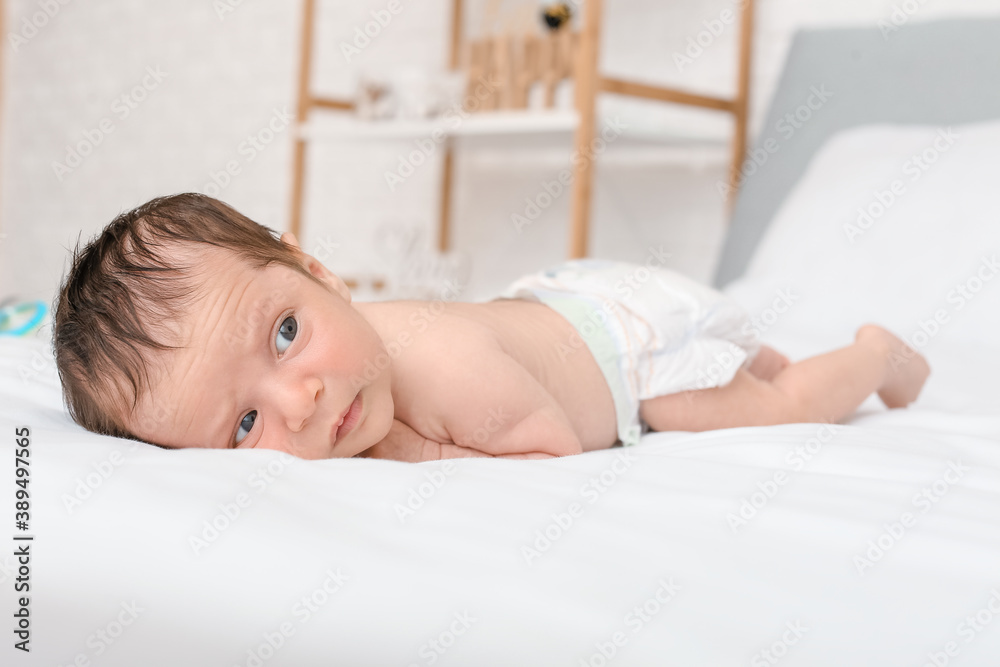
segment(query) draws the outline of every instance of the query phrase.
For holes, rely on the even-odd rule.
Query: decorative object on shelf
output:
[[[396,108],[395,98],[388,83],[370,75],[361,75],[358,80],[354,111],[361,120],[382,120],[389,119],[395,116]]]
[[[366,72],[359,76],[354,109],[358,119],[369,121],[404,120],[421,120],[440,117],[450,109],[459,110],[466,82],[463,75],[453,71],[433,72],[411,68],[398,68],[390,74],[380,74]]]
[[[566,3],[562,2],[547,6],[543,10],[542,17],[547,27],[551,30],[558,30],[564,25],[569,22],[572,16],[572,12],[570,6]]]
[[[387,222],[379,226],[375,236],[384,246],[380,254],[392,268],[387,275],[384,293],[379,298],[394,299],[416,299],[436,301],[453,301],[458,299],[468,283],[471,272],[471,260],[465,253],[453,251],[439,252],[425,232],[430,225],[418,223]]]
[[[468,82],[466,100],[475,99],[475,107],[466,105],[467,111],[489,111],[543,107],[550,110],[556,104],[556,89],[561,81],[572,78],[580,40],[579,33],[566,29],[549,28],[542,34],[534,20],[525,20],[532,15],[523,11],[512,14],[512,19],[499,29],[489,29],[493,25],[500,25],[497,17],[488,13],[479,39],[471,39],[465,44],[462,67],[466,70]],[[569,12],[568,6],[561,2],[546,9],[546,17],[552,11],[552,20],[560,26],[568,25],[570,15],[561,13],[559,6]],[[488,95],[471,94],[482,89],[482,82],[489,82]],[[534,102],[532,92],[536,85],[541,87],[540,100]]]

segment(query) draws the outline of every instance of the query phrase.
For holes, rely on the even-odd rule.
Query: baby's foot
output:
[[[930,373],[930,368],[925,358],[902,340],[887,330],[877,325],[864,325],[857,332],[855,341],[876,344],[884,350],[888,364],[884,382],[877,393],[888,408],[900,408],[905,407],[917,398]]]

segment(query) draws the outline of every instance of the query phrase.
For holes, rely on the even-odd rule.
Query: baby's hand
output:
[[[417,462],[430,459],[424,458],[425,439],[406,424],[394,418],[391,428],[385,438],[370,448],[357,455],[361,457],[385,459],[409,462]]]
[[[372,447],[357,456],[362,457],[384,459],[408,462],[417,462],[455,458],[478,457],[491,457],[489,454],[450,443],[438,443],[423,437],[408,425],[395,418],[389,432],[384,439]]]
[[[553,458],[555,455],[539,452],[493,455],[474,449],[451,443],[439,443],[422,436],[404,422],[394,419],[389,432],[384,439],[372,447],[357,455],[357,457],[393,460],[407,462],[416,462],[460,458],[484,457],[488,458],[541,459]]]

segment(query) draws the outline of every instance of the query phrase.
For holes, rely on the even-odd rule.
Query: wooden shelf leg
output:
[[[293,177],[291,197],[291,208],[289,229],[301,244],[302,240],[300,233],[302,218],[302,208],[304,197],[304,177],[306,153],[306,141],[301,138],[296,138],[294,146],[293,165]]]
[[[299,132],[308,119],[312,101],[309,89],[310,82],[314,17],[315,13],[315,0],[304,0],[300,42],[300,64],[297,93],[298,97],[295,131]],[[290,208],[289,230],[301,241],[302,209],[304,191],[304,177],[306,152],[305,139],[297,135],[295,139],[293,162],[293,175]]]
[[[442,184],[440,206],[440,214],[438,234],[438,247],[441,253],[448,252],[450,245],[451,209],[453,170],[453,148],[449,140],[445,147],[443,162]]]
[[[746,152],[749,97],[749,83],[752,53],[752,40],[754,13],[753,0],[746,0],[742,9],[738,67],[737,93],[734,103],[734,135],[729,184],[729,204],[730,210],[735,203],[741,168]]]
[[[443,160],[440,202],[440,212],[438,234],[438,248],[441,253],[447,252],[450,247],[450,239],[453,167],[453,146],[451,140],[446,140]],[[449,68],[454,71],[459,69],[462,50],[462,38],[464,31],[464,21],[463,0],[452,0],[451,23],[451,39],[449,53]],[[470,53],[470,62],[466,63],[467,67],[472,67],[474,58]]]
[[[591,149],[595,133],[596,117],[595,110],[598,81],[597,69],[598,61],[598,46],[602,8],[602,0],[586,0],[574,78],[576,105],[579,116],[579,124],[575,132],[573,178],[570,225],[569,254],[570,259],[581,258],[587,256],[591,205],[594,155]]]

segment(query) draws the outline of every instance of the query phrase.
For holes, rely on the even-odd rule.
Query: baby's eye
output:
[[[247,436],[252,429],[256,419],[257,411],[251,411],[244,416],[240,423],[235,439],[237,445]]]
[[[294,339],[297,332],[297,322],[293,317],[289,316],[283,320],[280,326],[275,340],[277,349],[280,354],[286,351]]]

